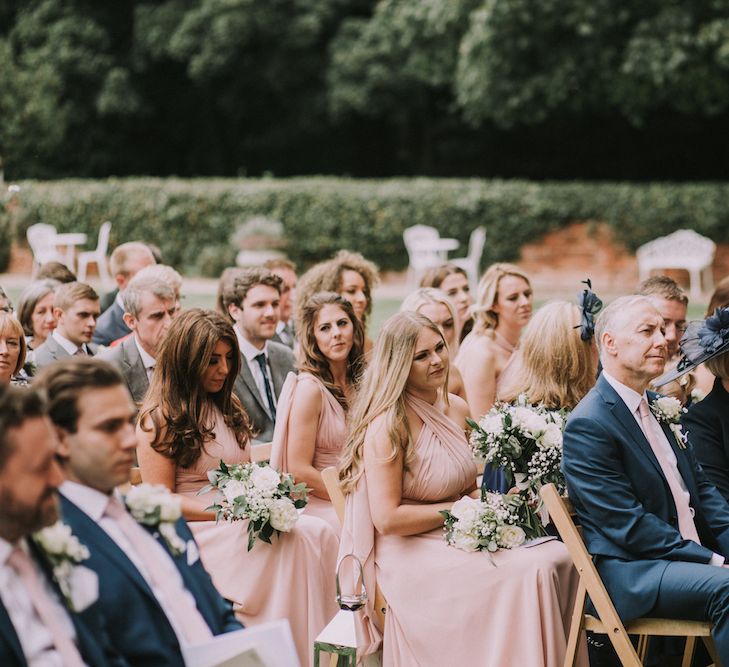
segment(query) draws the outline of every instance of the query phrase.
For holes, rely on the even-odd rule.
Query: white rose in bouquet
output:
[[[554,423],[549,423],[544,432],[538,441],[538,445],[543,449],[556,448],[561,448],[563,440],[561,427]]]
[[[238,480],[230,480],[222,487],[222,491],[225,498],[228,503],[232,504],[237,497],[246,495],[248,488],[247,484]]]
[[[297,522],[299,515],[292,501],[287,498],[280,498],[273,501],[270,508],[270,523],[273,528],[282,532],[289,532]]]
[[[253,487],[261,494],[270,496],[274,494],[278,488],[281,479],[279,473],[269,466],[257,466],[251,471],[250,481]]]
[[[525,533],[523,529],[518,526],[507,524],[500,529],[499,540],[500,545],[508,549],[514,548],[521,545],[525,540]]]
[[[452,545],[461,550],[467,552],[474,552],[478,550],[479,544],[479,540],[471,534],[458,531],[454,531]]]
[[[480,502],[477,500],[468,496],[465,496],[454,503],[450,511],[451,515],[460,521],[471,523],[478,519],[480,511]]]
[[[499,436],[504,431],[502,415],[489,413],[482,418],[479,424],[484,431],[491,434]]]

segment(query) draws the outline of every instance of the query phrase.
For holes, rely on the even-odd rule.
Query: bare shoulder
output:
[[[322,398],[320,384],[314,377],[308,374],[302,374],[298,376],[294,398],[294,403],[299,407],[306,409],[312,409],[317,411],[321,408]]]
[[[472,363],[493,363],[495,356],[495,352],[493,344],[491,340],[488,336],[480,334],[476,334],[472,332],[463,341],[459,355],[459,366],[461,369],[470,368]]]
[[[449,405],[446,411],[446,413],[452,420],[457,422],[460,425],[466,426],[466,418],[470,416],[469,408],[467,402],[459,396],[451,393],[448,397],[449,399]]]

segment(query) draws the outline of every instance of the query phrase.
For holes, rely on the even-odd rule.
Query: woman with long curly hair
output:
[[[561,665],[578,578],[563,544],[552,541],[533,546],[495,552],[492,561],[484,554],[464,551],[446,545],[443,534],[443,510],[451,510],[455,501],[474,490],[476,470],[464,429],[468,410],[465,401],[447,392],[449,355],[441,330],[431,320],[414,312],[402,312],[389,319],[381,330],[351,412],[350,431],[340,469],[341,486],[347,497],[340,555],[354,553],[364,565],[365,586],[372,600],[377,582],[388,604],[383,628],[378,626],[370,600],[357,618],[362,654],[375,651],[382,641],[384,666],[473,664],[494,665]],[[489,618],[474,629],[474,619]],[[529,628],[528,632],[516,632],[515,620],[520,628]]]
[[[339,521],[321,477],[321,472],[324,468],[337,465],[346,439],[346,414],[353,397],[363,360],[364,332],[361,322],[356,318],[351,304],[334,292],[323,292],[314,295],[300,307],[296,329],[299,334],[299,353],[298,374],[289,373],[279,398],[276,425],[273,438],[271,465],[280,470],[292,473],[297,481],[304,482],[311,490],[305,511],[325,519],[340,533]]]
[[[222,461],[231,464],[250,462],[250,425],[233,388],[241,361],[237,338],[230,322],[221,314],[200,309],[192,309],[182,313],[174,320],[161,344],[153,377],[142,408],[137,428],[139,464],[144,482],[162,484],[180,496],[183,512],[197,540],[202,561],[222,595],[233,602],[236,614],[243,623],[249,625],[282,618],[289,619],[301,664],[310,664],[312,642],[336,611],[333,573],[336,565],[337,535],[325,521],[312,516],[301,516],[291,532],[282,533],[269,544],[260,541],[248,552],[247,521],[215,523],[215,511],[208,509],[215,501],[210,494],[199,494],[208,483],[207,473]]]
[[[379,281],[378,267],[358,253],[342,249],[333,258],[312,266],[299,280],[297,287],[297,309],[307,302],[310,297],[319,292],[326,291],[336,292],[352,304],[356,316],[360,321],[365,331],[365,352],[369,352],[373,345],[372,341],[366,336],[367,320],[372,311],[372,291]],[[301,315],[297,314],[297,320]]]

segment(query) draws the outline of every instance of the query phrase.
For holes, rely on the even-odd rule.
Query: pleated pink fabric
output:
[[[320,471],[327,467],[338,465],[346,437],[346,416],[344,410],[320,379],[310,373],[288,374],[278,400],[276,425],[272,442],[271,465],[280,471],[289,472],[288,453],[289,418],[292,405],[295,398],[297,388],[303,383],[312,383],[321,392],[322,404],[317,430],[313,466]],[[330,501],[310,495],[304,513],[325,519],[339,535],[340,525],[335,509]]]
[[[301,665],[311,665],[313,661],[313,644],[316,637],[337,612],[335,578],[338,536],[328,523],[316,517],[302,515],[292,531],[273,538],[270,545],[258,540],[251,551],[247,551],[247,522],[193,521],[189,522],[200,549],[201,560],[222,595],[233,602],[237,617],[247,626],[284,618],[289,619]],[[250,461],[249,448],[241,451],[232,432],[224,423],[218,412],[215,423],[215,440],[207,444],[199,460],[191,468],[177,470],[176,489],[179,494],[197,497],[198,491],[208,483],[207,472],[219,465],[220,459],[230,464]],[[214,500],[214,492],[210,497],[210,505]]]
[[[347,498],[345,523],[339,554],[355,553],[365,565],[365,585],[373,600],[376,580],[388,604],[382,643],[384,666],[431,666],[465,664],[491,666],[528,665],[532,667],[551,667],[562,664],[578,578],[562,543],[554,541],[527,548],[500,551],[493,555],[496,568],[484,553],[467,553],[446,545],[442,529],[405,537],[376,534],[369,511],[366,478],[362,478],[355,492]],[[407,402],[424,423],[416,444],[416,454],[403,478],[403,501],[409,503],[432,503],[452,497],[465,488],[475,475],[470,450],[462,430],[444,414],[442,408],[407,395]],[[376,651],[383,635],[374,623],[371,604],[359,614],[358,640],[361,653]]]

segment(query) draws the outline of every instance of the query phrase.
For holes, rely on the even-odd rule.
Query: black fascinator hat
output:
[[[588,286],[578,295],[577,304],[581,311],[581,323],[578,325],[581,330],[580,334],[581,340],[587,342],[594,336],[595,326],[595,316],[599,313],[603,306],[603,302],[592,290],[591,280],[587,279],[581,282]]]
[[[717,308],[713,314],[704,320],[698,320],[690,322],[679,343],[681,353],[681,357],[675,369],[663,374],[652,383],[657,387],[669,383],[682,375],[691,371],[699,365],[729,350],[729,307],[724,308]]]

